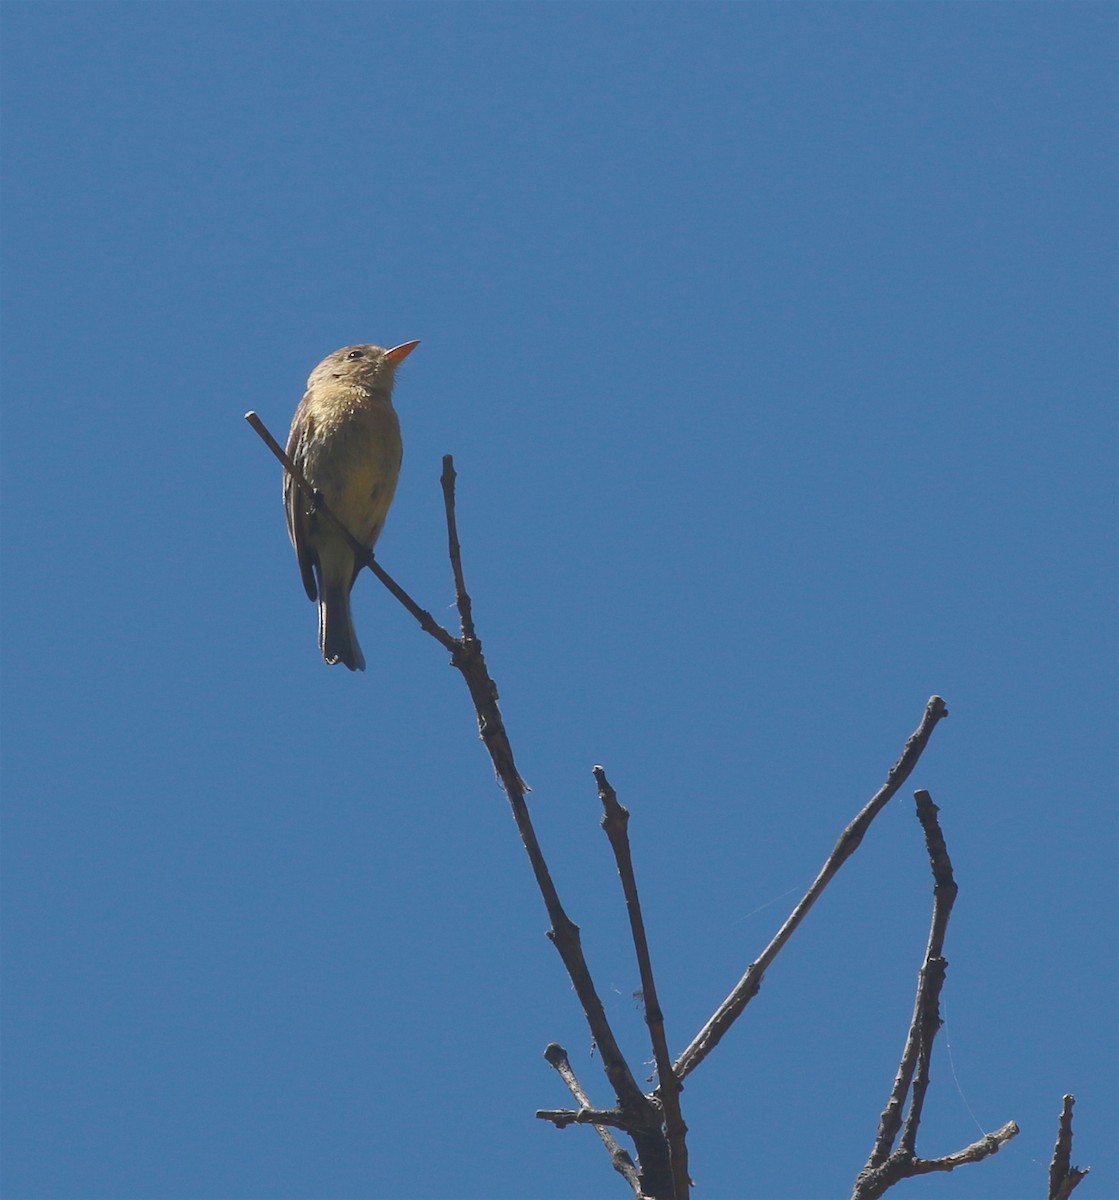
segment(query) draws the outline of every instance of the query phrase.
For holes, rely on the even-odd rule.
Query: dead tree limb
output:
[[[641,1189],[639,1174],[630,1156],[604,1124],[595,1124],[594,1127],[610,1156],[614,1169],[624,1177],[632,1188],[636,1196],[640,1197]],[[576,1077],[564,1048],[553,1042],[545,1049],[544,1057],[557,1071],[581,1107],[580,1112],[593,1111],[588,1096]],[[535,1113],[539,1119],[555,1120],[553,1114],[545,1109]]]
[[[1073,1108],[1075,1104],[1075,1096],[1066,1094],[1063,1098],[1062,1109],[1059,1120],[1058,1133],[1049,1172],[1049,1187],[1048,1200],[1068,1200],[1074,1190],[1089,1172],[1090,1168],[1080,1168],[1071,1165],[1071,1156],[1073,1136],[1072,1124]]]
[[[547,931],[569,974],[617,1101],[612,1109],[595,1108],[572,1071],[565,1049],[553,1043],[544,1052],[581,1107],[538,1111],[536,1115],[558,1127],[588,1123],[596,1129],[615,1166],[640,1200],[686,1200],[690,1192],[685,1124],[679,1101],[684,1079],[711,1052],[759,990],[766,971],[832,879],[859,846],[869,826],[910,775],[947,707],[939,696],[930,697],[923,717],[880,789],[844,831],[809,889],[769,944],[674,1064],[670,1059],[628,839],[628,812],[619,802],[601,767],[593,768],[605,814],[602,823],[613,850],[626,901],[659,1084],[651,1095],[643,1093],[615,1038],[583,954],[579,928],[564,911],[530,818],[526,797],[530,789],[520,775],[476,629],[462,564],[455,506],[455,473],[452,456],[444,456],[441,476],[450,559],[461,629],[454,637],[412,599],[338,519],[253,412],[245,417],[320,514],[343,533],[361,566],[368,567],[432,638],[451,653],[451,663],[462,675],[474,705],[480,735],[509,803],[552,927]],[[935,883],[932,924],[908,1036],[869,1160],[856,1181],[851,1200],[875,1200],[902,1178],[947,1170],[991,1156],[1019,1132],[1013,1121],[953,1154],[931,1159],[917,1157],[916,1142],[929,1082],[932,1047],[941,1023],[938,1004],[948,965],[942,951],[957,887],[934,805],[927,791],[915,794]],[[1089,1170],[1071,1166],[1073,1096],[1065,1096],[1050,1173],[1049,1200],[1066,1200]],[[622,1129],[634,1140],[640,1165],[636,1165],[609,1130]]]
[[[658,1078],[656,1094],[663,1112],[675,1193],[680,1198],[688,1196],[691,1187],[686,1142],[687,1126],[683,1118],[679,1097],[683,1085],[674,1070],[668,1047],[663,1013],[660,1007],[636,881],[628,835],[629,812],[620,803],[601,766],[595,766],[594,772],[604,813],[601,823],[614,853],[628,913],[642,987],[642,1003],[651,1040]]]
[[[915,792],[918,819],[922,826],[934,881],[933,915],[925,957],[919,976],[913,1015],[890,1097],[883,1111],[873,1149],[853,1188],[852,1200],[876,1200],[901,1179],[932,1172],[945,1171],[991,1156],[1020,1131],[1013,1121],[960,1151],[935,1159],[920,1159],[916,1153],[916,1140],[929,1083],[933,1043],[941,1025],[939,1000],[948,964],[942,953],[948,924],[958,889],[937,814],[938,810],[927,791]],[[903,1124],[902,1117],[907,1097],[910,1105]]]
[[[858,847],[873,820],[900,788],[915,766],[939,721],[948,716],[948,708],[938,695],[928,701],[922,721],[908,740],[901,755],[889,772],[885,783],[843,832],[812,885],[758,959],[749,966],[740,981],[676,1061],[675,1071],[681,1081],[711,1052],[760,989],[765,972],[833,878]]]
[[[499,708],[497,687],[489,673],[473,619],[471,600],[465,583],[455,509],[455,473],[452,455],[443,456],[442,485],[450,558],[461,625],[460,637],[452,636],[379,566],[370,550],[362,546],[329,508],[253,411],[245,417],[299,487],[311,498],[320,513],[343,533],[362,566],[368,567],[415,618],[423,630],[451,652],[451,663],[465,680],[476,714],[481,739],[489,754],[499,783],[505,792],[552,926],[548,932],[569,974],[616,1097],[620,1125],[630,1132],[639,1156],[639,1195],[650,1200],[686,1200],[675,1192],[660,1105],[642,1092],[611,1028],[582,950],[579,928],[565,912],[538,841],[525,798],[529,789],[517,769],[511,743]]]

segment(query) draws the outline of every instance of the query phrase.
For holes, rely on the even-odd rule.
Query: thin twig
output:
[[[361,544],[338,517],[331,510],[320,492],[313,488],[299,468],[280,446],[256,413],[251,411],[245,414],[245,419],[258,434],[300,489],[314,505],[316,513],[323,516],[344,536],[360,565],[368,568],[417,621],[421,628],[449,651],[454,652],[458,645],[456,639],[410,596],[377,562],[370,548]]]
[[[475,707],[481,737],[491,758],[499,782],[505,792],[552,926],[548,934],[563,960],[600,1053],[604,1069],[635,1142],[640,1163],[642,1196],[673,1197],[667,1142],[662,1131],[660,1109],[641,1091],[614,1035],[582,951],[579,927],[568,917],[562,905],[538,841],[526,802],[527,787],[517,769],[511,745],[499,707],[497,689],[486,665],[481,640],[472,632],[468,638],[465,631],[473,628],[461,564],[455,565],[458,544],[455,511],[455,475],[452,456],[445,456],[442,479],[458,608],[463,621],[464,637],[457,640],[452,662],[463,676]]]
[[[917,1010],[917,1023],[914,1031],[917,1050],[917,1068],[912,1082],[910,1105],[900,1140],[901,1153],[916,1158],[916,1138],[930,1081],[933,1043],[942,1023],[939,1013],[939,1000],[946,978],[947,960],[942,957],[927,957],[919,974]]]
[[[1049,1172],[1049,1187],[1048,1200],[1068,1200],[1074,1190],[1091,1169],[1072,1166],[1071,1157],[1073,1137],[1072,1120],[1075,1097],[1066,1093],[1063,1099],[1057,1137]]]
[[[625,1177],[638,1197],[641,1192],[640,1178],[636,1167],[627,1151],[621,1146],[606,1126],[600,1124],[594,1126],[610,1157],[614,1169]],[[544,1057],[556,1070],[584,1111],[591,1111],[589,1097],[579,1082],[571,1066],[566,1049],[555,1042],[544,1050]],[[541,1119],[551,1119],[544,1109],[535,1114]]]
[[[619,1108],[605,1110],[585,1107],[578,1109],[541,1109],[536,1111],[536,1118],[552,1123],[556,1128],[561,1129],[574,1125],[591,1125],[597,1128],[613,1127],[631,1134],[635,1132],[625,1113]]]
[[[370,554],[369,548],[362,545],[343,523],[329,508],[320,492],[311,485],[299,467],[282,448],[256,413],[251,410],[245,414],[245,419],[256,432],[283,466],[292,479],[312,504],[317,512],[321,513],[343,536],[356,556],[362,558]]]
[[[914,1158],[905,1172],[894,1179],[891,1184],[901,1178],[939,1172],[950,1172],[961,1166],[981,1161],[996,1153],[1007,1143],[1019,1134],[1020,1130],[1016,1122],[1010,1121],[1000,1128],[957,1152],[934,1159],[926,1159]]]
[[[451,455],[444,455],[443,460],[443,471],[441,476],[448,536],[448,549],[455,585],[456,595],[462,626],[462,634],[465,641],[474,641],[476,637],[472,614],[472,602],[466,589],[461,559],[461,547],[458,536],[455,508],[455,483],[457,476]]]
[[[938,1172],[950,1172],[961,1166],[981,1161],[996,1153],[1020,1132],[1017,1124],[1012,1120],[996,1131],[987,1135],[959,1151],[936,1159],[924,1159],[907,1156],[900,1150],[868,1175],[861,1175],[852,1194],[852,1200],[876,1200],[902,1179]]]
[[[890,1157],[901,1123],[904,1106],[923,1048],[928,1046],[936,1029],[930,1029],[931,1011],[935,1015],[946,968],[942,953],[947,924],[958,889],[955,883],[945,843],[936,818],[937,809],[927,791],[916,792],[917,812],[925,833],[926,845],[934,877],[934,899],[932,923],[908,1034],[891,1093],[880,1119],[878,1135],[866,1169],[877,1167]],[[920,1100],[911,1111],[903,1140],[903,1148],[912,1157],[915,1153],[915,1139],[924,1093],[922,1087]],[[928,1078],[927,1056],[924,1065],[924,1078]]]
[[[888,774],[886,782],[842,834],[812,885],[773,939],[685,1050],[675,1064],[676,1075],[682,1080],[707,1056],[760,989],[765,972],[837,872],[858,847],[870,824],[903,784],[918,761],[937,723],[949,715],[945,703],[938,695],[928,701],[921,723],[908,740],[901,755]]]
[[[955,1154],[935,1159],[920,1159],[916,1153],[916,1140],[929,1085],[932,1048],[941,1023],[939,1000],[946,976],[947,960],[942,956],[948,924],[958,889],[934,802],[926,790],[915,792],[917,816],[921,823],[934,882],[933,915],[909,1030],[891,1093],[880,1119],[878,1133],[871,1154],[855,1182],[851,1200],[875,1200],[902,1178],[947,1170],[988,1157],[1019,1132],[1013,1121]],[[901,1130],[902,1110],[909,1095],[909,1110]],[[893,1147],[900,1128],[902,1133],[896,1151]]]
[[[613,850],[625,898],[642,987],[642,999],[659,1081],[657,1092],[664,1114],[665,1130],[668,1141],[676,1200],[686,1200],[691,1188],[686,1141],[687,1127],[683,1118],[679,1098],[682,1085],[674,1070],[668,1047],[663,1014],[659,1002],[635,876],[628,834],[629,811],[619,803],[601,765],[592,768],[604,812],[602,826]]]
[[[257,433],[276,457],[286,469],[296,483],[309,499],[315,502],[317,494],[315,490],[306,479],[301,471],[282,448],[267,428],[262,420],[255,411],[251,410],[245,413],[244,418]],[[339,524],[338,528],[344,528]]]
[[[927,791],[920,790],[915,793],[917,815],[925,835],[926,846],[934,879],[934,900],[932,920],[924,964],[920,973],[914,1021],[918,1038],[917,1072],[913,1084],[910,1108],[901,1137],[901,1146],[904,1152],[915,1156],[916,1137],[929,1084],[933,1042],[942,1024],[939,1011],[939,998],[944,984],[947,966],[943,951],[949,919],[958,891],[946,845],[937,817],[938,810]]]

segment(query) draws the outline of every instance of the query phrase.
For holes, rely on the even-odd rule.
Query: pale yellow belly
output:
[[[329,507],[359,541],[370,546],[383,524],[395,492],[401,457],[401,439],[395,413],[379,405],[375,410],[350,413],[318,430],[304,450],[304,472],[309,482],[322,493]]]

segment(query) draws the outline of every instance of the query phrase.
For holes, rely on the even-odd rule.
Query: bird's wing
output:
[[[315,602],[318,598],[318,591],[314,571],[316,557],[307,540],[308,500],[289,473],[285,470],[283,490],[288,531],[297,556],[305,589],[310,599]],[[297,466],[302,466],[305,444],[313,431],[313,418],[306,410],[310,393],[306,393],[298,407],[292,425],[287,447],[287,454]]]

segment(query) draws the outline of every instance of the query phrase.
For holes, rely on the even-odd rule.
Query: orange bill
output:
[[[388,362],[395,367],[407,357],[415,347],[421,343],[417,340],[401,344],[387,351],[385,357]]]

